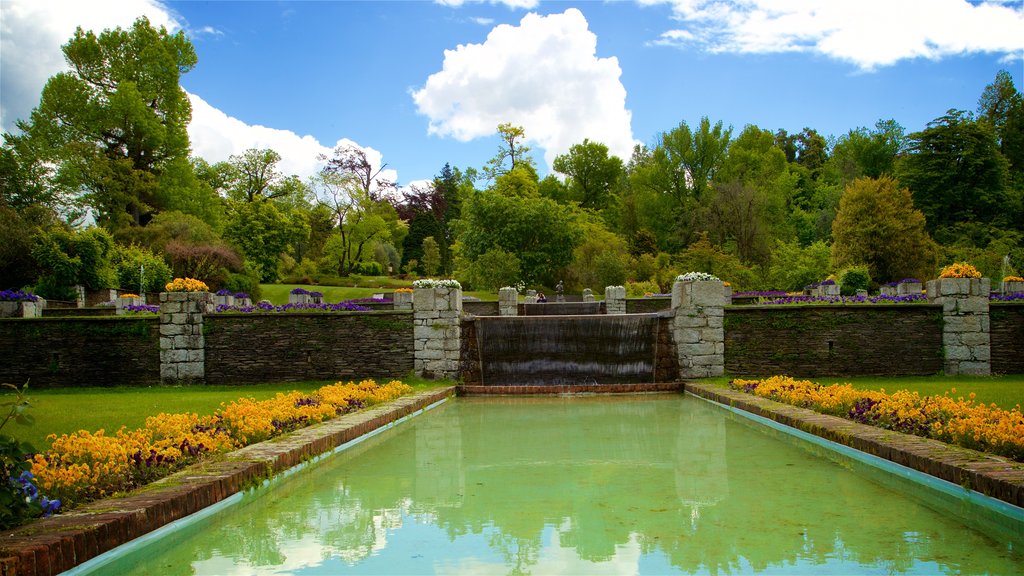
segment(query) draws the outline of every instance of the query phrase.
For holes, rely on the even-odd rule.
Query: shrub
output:
[[[170,268],[164,260],[146,248],[135,246],[126,247],[120,245],[115,249],[113,260],[119,287],[123,289],[141,289],[145,292],[160,292],[163,288],[173,277]],[[145,276],[140,277],[140,272]]]
[[[630,281],[625,283],[626,296],[630,298],[638,298],[650,294],[660,293],[660,288],[656,282],[650,281],[634,282]]]
[[[222,244],[191,244],[174,241],[169,241],[165,247],[165,253],[171,265],[173,276],[178,277],[188,277],[201,279],[207,282],[215,288],[223,287],[229,273],[234,272],[238,273],[244,270],[242,257],[234,250]]]
[[[868,290],[871,282],[870,274],[866,266],[854,266],[841,271],[839,275],[841,287],[841,294],[845,296],[850,296],[856,294],[857,290]]]

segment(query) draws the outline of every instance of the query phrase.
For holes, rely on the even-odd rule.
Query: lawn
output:
[[[941,395],[948,391],[957,390],[949,396],[968,398],[970,393],[975,393],[976,402],[988,404],[993,403],[1004,409],[1011,409],[1019,405],[1024,406],[1024,374],[983,377],[959,376],[891,377],[864,377],[848,378],[822,377],[809,379],[823,385],[842,383],[849,383],[858,389],[894,391],[901,390],[915,391],[922,395]],[[724,385],[732,378],[715,378],[707,381]],[[744,379],[757,379],[754,377],[744,377]]]
[[[246,396],[259,400],[273,397],[276,393],[296,390],[308,392],[336,381],[306,381],[298,382],[236,386],[210,386],[204,385],[182,386],[123,387],[36,390],[30,388],[28,392],[31,405],[28,413],[34,417],[35,423],[28,427],[9,423],[2,431],[17,439],[30,442],[36,449],[42,451],[50,446],[46,438],[49,434],[69,434],[83,429],[93,432],[103,428],[108,434],[113,434],[122,426],[132,429],[144,427],[147,417],[162,413],[183,413],[212,414],[223,404]],[[407,377],[403,381],[419,391],[452,383]]]
[[[369,298],[375,294],[393,292],[395,288],[384,285],[384,287],[362,286],[318,286],[287,284],[261,284],[262,298],[267,300],[276,305],[287,303],[289,294],[293,289],[299,287],[312,291],[318,291],[324,294],[325,302],[334,303],[352,299]],[[487,301],[497,301],[497,296],[496,292],[478,291],[463,292],[463,296],[472,296]],[[411,282],[405,283],[411,288]],[[362,282],[366,284],[366,278]]]

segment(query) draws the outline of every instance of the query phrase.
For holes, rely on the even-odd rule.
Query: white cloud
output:
[[[919,58],[938,59],[946,56],[973,53],[1005,54],[1008,59],[1019,59],[1024,53],[1024,5],[996,2],[973,4],[965,0],[838,0],[824,2],[817,0],[641,0],[641,4],[670,4],[676,19],[685,24],[683,28],[664,32],[654,44],[678,46],[695,46],[713,53],[761,53],[810,52],[849,62],[864,70],[891,65],[901,60]]]
[[[310,135],[300,136],[292,131],[248,124],[213,107],[197,95],[189,94],[193,110],[193,117],[188,129],[194,155],[200,156],[211,163],[227,160],[231,155],[240,155],[248,148],[273,149],[283,156],[278,168],[285,174],[296,174],[304,178],[314,175],[324,164],[318,159],[318,155],[332,156],[334,148],[340,146],[353,146],[363,150],[373,167],[381,167],[383,160],[382,153],[370,147],[365,147],[343,137],[331,146],[326,146]],[[393,181],[397,181],[397,172],[387,168],[382,175]]]
[[[155,27],[163,26],[172,32],[189,27],[157,0],[69,0],[1,0],[3,13],[0,24],[0,124],[4,131],[14,131],[15,120],[28,118],[33,108],[38,105],[41,92],[48,78],[68,68],[60,47],[73,36],[76,26],[99,33],[104,29],[129,28],[139,16],[145,15]],[[282,155],[281,171],[306,177],[320,169],[316,158],[319,153],[331,155],[333,147],[324,146],[311,136],[299,136],[291,131],[250,125],[211,106],[196,95],[190,94],[194,116],[188,129],[194,153],[212,162],[224,160],[249,148],[272,148]],[[382,154],[372,148],[361,147],[375,166],[381,166]],[[206,26],[192,33],[223,34],[219,30]],[[342,138],[334,146],[344,144],[359,145]],[[385,174],[397,181],[397,174],[392,170]]]
[[[494,23],[494,19],[490,18],[482,17],[474,17],[469,19],[470,21],[477,24],[485,26],[489,26]]]
[[[544,149],[544,157],[549,166],[554,158],[585,138],[605,144],[613,154],[628,160],[634,143],[631,127],[631,112],[625,108],[626,91],[620,79],[621,71],[617,58],[596,58],[597,36],[589,30],[587,21],[578,9],[568,9],[562,14],[543,16],[531,13],[523,18],[519,26],[499,25],[492,30],[483,44],[467,44],[445,52],[442,70],[431,75],[424,86],[411,94],[420,112],[430,118],[428,133],[464,141],[495,134],[498,124],[506,122],[523,127],[528,138]]]
[[[511,8],[532,9],[538,5],[539,0],[435,0],[436,4],[453,7],[460,7],[466,4],[477,3],[488,3],[494,5],[500,4]]]

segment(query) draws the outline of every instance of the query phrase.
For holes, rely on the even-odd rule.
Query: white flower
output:
[[[439,288],[462,289],[461,285],[457,280],[451,279],[443,279],[439,280],[431,279],[422,279],[413,281],[413,288]]]
[[[676,282],[701,281],[721,281],[717,276],[702,272],[694,272],[692,271],[685,274],[680,275],[676,277]]]

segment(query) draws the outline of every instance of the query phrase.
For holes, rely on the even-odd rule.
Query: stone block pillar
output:
[[[608,286],[605,290],[605,308],[606,314],[626,314],[626,292],[624,286]]]
[[[118,296],[115,301],[116,315],[123,315],[126,313],[125,308],[129,306],[140,306],[145,304],[145,301],[143,297],[126,297]]]
[[[461,288],[437,286],[429,288],[415,288],[413,297],[414,313],[414,369],[418,375],[428,378],[457,378],[459,374],[461,339],[462,293]]]
[[[724,374],[724,329],[723,325],[725,298],[723,281],[718,280],[697,280],[699,281],[676,282],[672,288],[673,336],[677,351],[681,378],[695,378],[721,376]]]
[[[530,304],[537,303],[538,294],[536,290],[529,289],[527,290],[524,298],[524,302]]]
[[[205,379],[205,339],[203,333],[203,315],[214,311],[213,295],[208,292],[162,292],[160,296],[160,359],[161,381],[165,383],[202,383]]]
[[[941,278],[927,282],[927,295],[930,302],[943,306],[943,331],[944,367],[946,375],[991,375],[990,325],[989,310],[990,279],[950,278]]]
[[[507,287],[499,289],[498,296],[498,312],[500,316],[517,316],[518,310],[518,292],[515,288]]]
[[[595,298],[591,289],[589,288],[585,288],[582,293],[582,302],[595,302]]]
[[[413,292],[399,292],[397,291],[393,293],[393,310],[402,310],[409,311],[413,310]]]

